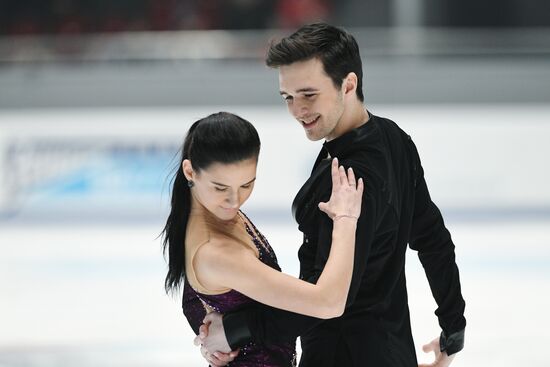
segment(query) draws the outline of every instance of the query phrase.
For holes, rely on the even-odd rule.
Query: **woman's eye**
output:
[[[245,189],[249,189],[251,186],[251,184],[247,184],[247,185],[240,186]]]
[[[227,191],[227,188],[225,188],[215,187],[215,190],[219,192],[223,192]]]

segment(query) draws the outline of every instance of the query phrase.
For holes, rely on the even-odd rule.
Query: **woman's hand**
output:
[[[338,158],[332,160],[331,172],[332,178],[332,189],[331,196],[328,202],[323,202],[319,203],[319,209],[327,214],[333,221],[342,217],[358,218],[361,212],[361,208],[362,196],[364,188],[364,184],[361,177],[357,182],[352,168],[348,168],[347,175],[343,166],[338,167]]]

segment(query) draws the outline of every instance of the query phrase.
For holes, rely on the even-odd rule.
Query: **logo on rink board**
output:
[[[125,141],[90,139],[42,139],[38,140],[29,139],[8,141],[3,145],[0,185],[0,212],[18,213],[29,211],[46,211],[53,215],[82,211],[100,214],[106,211],[122,213],[140,211],[145,212],[158,209],[169,195],[169,180],[177,160],[179,146],[159,141]]]

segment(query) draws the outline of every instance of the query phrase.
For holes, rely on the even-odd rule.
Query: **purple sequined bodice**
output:
[[[256,303],[256,301],[242,294],[235,290],[231,290],[223,294],[211,295],[202,294],[194,290],[190,285],[186,278],[184,282],[183,305],[183,312],[196,334],[206,314],[205,303],[210,308],[222,314],[236,310]],[[238,356],[227,366],[252,367],[284,367],[296,365],[295,342],[287,343],[275,344],[267,346],[259,346],[254,343],[250,343],[242,347]],[[279,271],[281,270],[278,265],[276,256],[267,240],[256,228],[251,222],[253,230],[245,223],[247,232],[251,237],[259,252],[259,259],[265,264]]]

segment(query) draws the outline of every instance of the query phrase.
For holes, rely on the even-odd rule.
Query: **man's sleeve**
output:
[[[258,343],[268,344],[289,341],[293,341],[298,337],[317,325],[324,320],[274,308],[263,304],[259,304],[240,311],[224,315],[223,322],[227,339],[233,350],[252,340]],[[362,209],[357,228],[355,247],[353,275],[347,301],[347,307],[353,302],[358,291],[365,268],[372,241],[375,226],[376,206],[374,182],[370,182],[363,172],[354,167],[356,178],[363,177],[365,185],[363,197]],[[332,241],[332,220],[322,213],[319,227],[316,257],[314,268],[302,275],[302,279],[311,283],[316,283],[322,272],[328,258]],[[332,186],[323,182],[323,193],[319,201],[328,201]],[[347,168],[346,163],[341,163]]]
[[[441,351],[447,351],[448,356],[462,350],[464,343],[464,331],[466,324],[464,315],[465,303],[461,293],[458,267],[455,261],[455,247],[438,208],[431,200],[418,154],[414,148],[416,173],[414,213],[409,244],[411,249],[418,251],[418,255],[426,274],[433,295],[437,303],[438,307],[435,313],[443,331],[440,338]]]

